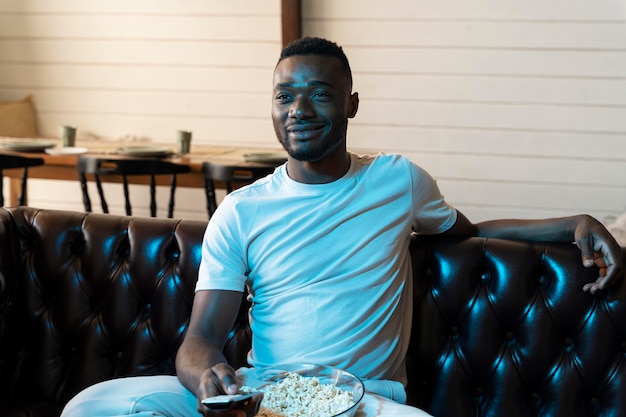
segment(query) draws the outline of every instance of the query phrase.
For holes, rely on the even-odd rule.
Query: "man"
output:
[[[348,120],[358,113],[359,95],[353,91],[350,66],[340,46],[320,38],[303,38],[284,48],[275,70],[272,115],[276,136],[288,153],[288,161],[271,175],[229,195],[219,207],[206,229],[200,270],[189,328],[176,358],[177,377],[152,377],[104,382],[81,393],[66,408],[64,416],[77,416],[89,409],[90,415],[125,415],[142,411],[149,415],[192,415],[195,409],[206,416],[253,416],[256,401],[244,408],[215,414],[199,403],[202,398],[237,392],[235,373],[222,354],[223,345],[237,315],[243,290],[247,288],[250,293],[253,346],[248,358],[252,367],[295,362],[319,363],[347,369],[363,379],[368,392],[364,399],[364,413],[369,416],[423,416],[424,412],[404,405],[405,359],[411,325],[410,262],[407,249],[410,233],[439,234],[577,242],[585,266],[599,265],[601,276],[581,290],[594,293],[617,280],[622,266],[620,250],[614,239],[599,222],[587,215],[538,221],[504,220],[475,224],[445,202],[431,176],[401,155],[358,156],[347,151],[346,139]]]

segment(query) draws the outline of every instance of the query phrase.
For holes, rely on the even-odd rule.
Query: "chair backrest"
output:
[[[249,184],[272,173],[275,169],[275,165],[237,164],[206,162],[202,163],[202,172],[204,176],[205,190],[207,202],[207,210],[210,219],[217,207],[217,200],[215,192],[216,188],[215,183],[217,181],[225,183],[227,195],[233,190],[233,185],[238,183],[243,184]]]
[[[83,196],[83,203],[87,212],[92,211],[91,202],[88,191],[87,180],[87,175],[92,175],[95,181],[104,214],[109,212],[107,202],[102,185],[102,177],[109,177],[109,181],[116,176],[120,177],[123,186],[126,215],[132,215],[132,210],[130,198],[128,176],[144,176],[149,177],[150,195],[150,216],[156,217],[157,208],[156,199],[156,175],[170,175],[170,192],[167,217],[172,219],[174,209],[176,185],[176,175],[189,172],[190,166],[175,163],[155,158],[133,158],[125,157],[121,158],[92,156],[85,155],[78,158],[77,168]]]
[[[25,157],[17,155],[0,154],[0,206],[4,206],[3,181],[3,170],[8,169],[22,168],[21,185],[20,193],[18,197],[18,205],[26,205],[28,171],[28,167],[36,166],[45,164],[43,158],[33,157]]]

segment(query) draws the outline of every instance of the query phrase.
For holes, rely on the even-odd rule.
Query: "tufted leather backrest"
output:
[[[99,381],[116,377],[147,374],[173,374],[175,354],[187,328],[201,254],[201,244],[206,222],[165,219],[134,218],[101,214],[43,210],[22,207],[9,211],[0,209],[0,271],[7,281],[0,299],[0,416],[13,415],[1,407],[6,398],[33,412],[14,415],[47,415],[34,410],[54,404],[59,414],[61,406],[81,389]],[[237,323],[226,351],[234,362],[243,365],[249,342],[249,330]]]
[[[492,239],[448,239],[414,238],[411,245],[415,288],[412,339],[407,357],[409,401],[439,417],[626,416],[626,285],[617,286],[610,294],[589,295],[581,291],[583,284],[594,280],[598,270],[582,268],[578,248],[564,244],[533,244]],[[206,222],[43,210],[23,207],[7,210],[0,207],[0,417],[57,417],[66,401],[83,388],[101,380],[130,375],[174,373],[174,356],[186,330],[201,253],[201,244]],[[224,353],[234,366],[243,366],[251,342],[244,302]]]
[[[594,268],[583,268],[578,248],[570,244],[539,244],[474,238],[461,240],[423,238],[412,241],[415,287],[414,322],[408,364],[410,379],[409,394],[411,401],[438,417],[595,416],[626,416],[626,300],[623,283],[608,294],[591,295],[582,291],[583,283],[595,281],[598,271]]]

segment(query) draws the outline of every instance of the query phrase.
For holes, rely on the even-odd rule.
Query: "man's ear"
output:
[[[347,117],[350,118],[354,118],[358,110],[359,103],[359,99],[358,92],[356,92],[351,94],[349,101],[348,108],[348,112]]]

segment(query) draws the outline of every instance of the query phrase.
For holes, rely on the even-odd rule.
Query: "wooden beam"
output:
[[[302,36],[301,23],[301,0],[281,0],[282,30],[282,45],[285,46],[290,42],[299,38]]]

